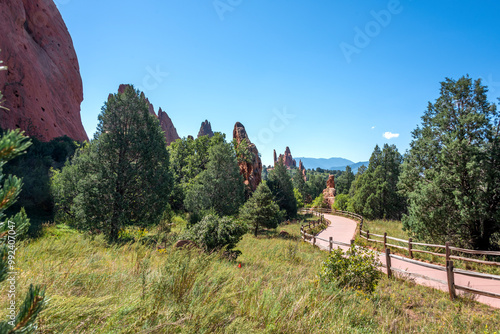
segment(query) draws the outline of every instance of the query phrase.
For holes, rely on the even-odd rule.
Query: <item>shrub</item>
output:
[[[233,249],[242,237],[247,231],[246,225],[236,222],[231,217],[219,217],[218,215],[211,213],[204,217],[200,222],[196,224],[188,230],[184,237],[194,242],[201,247],[207,252],[211,252],[219,250],[225,247],[229,250]]]
[[[324,195],[322,194],[319,195],[319,196],[315,198],[313,202],[311,203],[310,207],[315,208],[328,208],[328,204],[326,203],[324,199]]]
[[[353,246],[346,252],[339,248],[331,252],[327,259],[323,262],[321,270],[319,275],[321,280],[325,283],[332,283],[338,287],[343,288],[351,288],[367,292],[373,292],[381,277],[381,272],[376,269],[380,264],[374,252],[360,247]]]
[[[335,197],[335,201],[332,206],[332,209],[337,210],[343,211],[347,211],[350,201],[350,196],[347,194],[340,194]]]

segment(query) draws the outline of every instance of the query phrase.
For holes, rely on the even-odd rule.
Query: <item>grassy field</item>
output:
[[[29,242],[19,243],[17,257],[20,261],[21,274],[17,282],[18,295],[22,297],[30,283],[46,284],[49,303],[38,320],[40,333],[492,333],[500,330],[500,312],[467,299],[450,301],[445,293],[415,285],[410,281],[383,278],[373,294],[369,295],[351,290],[342,290],[318,282],[319,267],[327,254],[299,240],[299,223],[284,226],[256,238],[249,234],[237,245],[242,254],[236,262],[227,261],[218,254],[207,255],[195,250],[174,250],[170,245],[163,251],[137,243],[110,246],[100,237],[92,239],[63,225],[45,228],[43,237]],[[6,317],[7,285],[1,284],[0,296],[0,316]],[[291,238],[283,239],[276,234],[282,230],[289,231]]]

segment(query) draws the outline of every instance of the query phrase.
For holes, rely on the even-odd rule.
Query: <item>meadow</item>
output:
[[[63,225],[44,226],[42,237],[21,242],[18,247],[21,273],[17,282],[17,293],[22,297],[30,283],[44,284],[49,301],[46,308],[37,319],[40,333],[423,333],[493,333],[500,330],[500,312],[463,297],[451,302],[443,292],[415,285],[411,280],[383,278],[372,295],[349,289],[341,289],[319,282],[318,273],[327,253],[299,240],[300,224],[285,225],[256,237],[246,234],[237,247],[242,253],[236,261],[227,260],[221,253],[205,254],[196,249],[173,249],[172,243],[184,227],[179,223],[173,229],[171,240],[163,250],[148,242],[134,241],[109,245],[102,235],[92,238]],[[1,285],[0,304],[6,305],[6,285]],[[283,239],[277,233],[283,230],[291,235]],[[5,316],[7,307],[1,307],[0,318]],[[145,236],[154,235],[156,231],[144,231]]]

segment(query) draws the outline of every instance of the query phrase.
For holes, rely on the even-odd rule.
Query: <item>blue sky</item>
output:
[[[468,74],[473,78],[482,77],[490,89],[489,95],[491,103],[500,97],[500,27],[498,23],[499,1],[473,1],[445,0],[440,1],[396,0],[373,1],[347,0],[286,1],[282,0],[116,0],[55,0],[72,36],[79,60],[84,89],[82,120],[89,137],[93,137],[101,108],[109,93],[116,92],[120,83],[130,83],[144,91],[157,110],[159,106],[168,113],[181,137],[197,134],[202,121],[209,119],[214,131],[221,131],[231,137],[234,122],[244,123],[251,140],[256,143],[266,166],[272,162],[272,151],[283,152],[288,145],[293,155],[319,158],[342,157],[357,162],[367,160],[376,144],[394,143],[402,153],[408,149],[412,131],[417,125],[429,101],[434,101],[439,95],[439,83],[447,77],[456,78]]]

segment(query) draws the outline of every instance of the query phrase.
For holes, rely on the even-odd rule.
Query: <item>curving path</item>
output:
[[[355,238],[357,222],[348,218],[327,214],[323,216],[332,223],[328,228],[317,235],[319,237],[328,240],[331,236],[335,241],[339,241],[350,244],[350,240]],[[467,286],[478,289],[500,294],[500,285],[498,281],[471,277],[455,273],[455,283],[458,285]],[[444,281],[448,280],[446,272],[424,267],[392,258],[391,261],[391,267],[397,268]],[[431,287],[448,292],[448,287],[447,285],[421,278],[413,278],[417,284]],[[500,308],[500,299],[483,296],[477,296],[477,301],[491,306],[496,308]],[[328,243],[317,239],[317,246],[328,251]],[[380,253],[379,257],[381,262],[385,265],[385,254]],[[347,250],[347,247],[333,245]],[[457,289],[457,293],[460,293]]]

